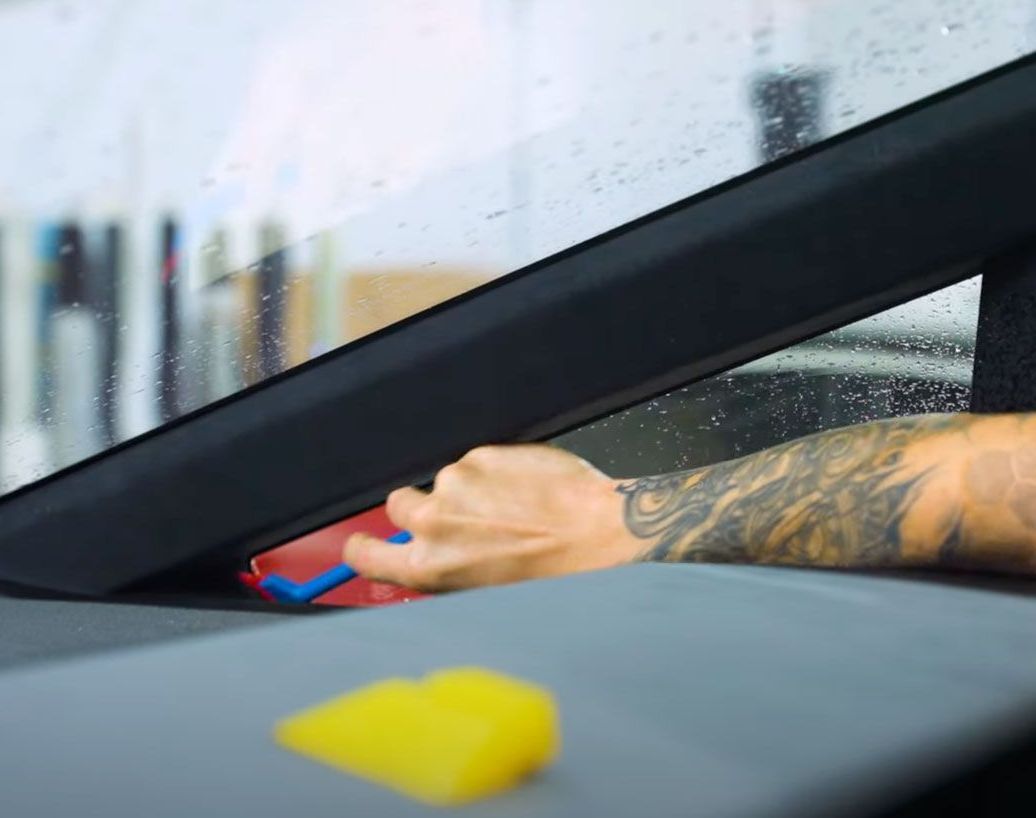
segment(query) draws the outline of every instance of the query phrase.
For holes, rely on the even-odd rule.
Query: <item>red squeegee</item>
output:
[[[269,575],[276,574],[296,582],[302,583],[340,564],[342,549],[349,535],[361,531],[384,539],[398,532],[398,528],[387,517],[384,506],[380,506],[311,533],[258,555],[251,560],[251,574],[246,573],[241,579],[245,584],[257,590],[258,584]],[[419,592],[387,583],[375,582],[358,577],[335,588],[313,601],[318,604],[351,607],[375,607],[411,601],[427,596]]]

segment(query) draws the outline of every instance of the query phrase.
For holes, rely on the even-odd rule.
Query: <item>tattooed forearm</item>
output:
[[[813,435],[737,460],[686,472],[630,480],[620,484],[627,529],[646,543],[642,559],[665,561],[748,562],[840,566],[877,566],[931,564],[1031,570],[1036,539],[1036,429],[1030,416],[977,417],[966,415],[936,415],[879,422]],[[1011,503],[1010,519],[993,507]],[[998,481],[999,491],[990,490],[989,480]]]

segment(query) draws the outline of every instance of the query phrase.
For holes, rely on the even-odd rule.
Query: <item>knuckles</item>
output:
[[[410,524],[413,529],[422,531],[426,531],[434,526],[438,517],[438,511],[433,502],[425,501],[413,509],[410,515]]]
[[[434,491],[447,491],[462,481],[462,471],[463,467],[458,463],[454,463],[446,466],[439,470],[436,475],[434,481]]]
[[[498,458],[500,446],[484,445],[469,450],[458,462],[473,466],[484,467],[491,465]]]
[[[386,507],[390,516],[394,516],[396,512],[398,512],[400,503],[403,499],[406,493],[405,488],[399,488],[390,492],[386,498]]]

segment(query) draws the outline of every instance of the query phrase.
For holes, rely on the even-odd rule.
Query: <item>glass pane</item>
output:
[[[1029,0],[732,0],[728,1],[426,0],[391,4],[352,0],[20,0],[0,4],[0,95],[5,109],[0,147],[0,491],[11,489],[500,275],[835,133],[1022,55],[1033,48],[1036,2]]]
[[[608,474],[618,477],[658,474],[706,465],[742,456],[813,432],[885,418],[936,412],[967,411],[969,404],[981,278],[977,277],[945,289],[616,414],[555,439],[555,443],[582,456]]]

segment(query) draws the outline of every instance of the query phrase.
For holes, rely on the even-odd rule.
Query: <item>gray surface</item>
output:
[[[1036,598],[898,579],[745,567],[639,565],[604,573],[467,593],[385,610],[320,617],[0,675],[0,812],[6,816],[335,816],[441,815],[381,789],[286,752],[270,741],[274,719],[386,674],[416,675],[438,666],[478,663],[540,681],[556,691],[562,712],[564,751],[550,772],[513,793],[479,805],[470,814],[605,816],[657,815],[746,816],[852,815],[875,798],[890,798],[1003,741],[1009,729],[1036,715]]]
[[[208,610],[167,606],[26,598],[7,596],[0,593],[0,670],[35,662],[138,645],[280,621],[281,616],[264,612],[240,610]]]

